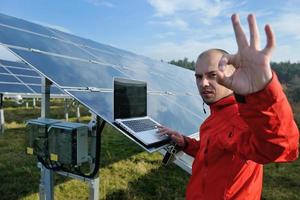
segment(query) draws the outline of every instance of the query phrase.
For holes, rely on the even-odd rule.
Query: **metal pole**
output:
[[[39,167],[40,165],[41,173],[40,183],[39,192],[39,196],[40,200],[53,200],[54,198],[54,189],[53,191],[54,185],[54,176],[53,171],[49,170],[42,165],[43,164],[38,164]],[[50,111],[50,89],[51,83],[48,79],[44,78],[42,78],[42,90],[41,109],[41,118],[45,118],[49,117]]]
[[[81,117],[80,112],[80,105],[81,104],[77,103],[77,108],[76,112],[77,122],[81,121],[80,120],[80,115]]]
[[[0,93],[0,133],[3,134],[4,132],[4,126],[5,122],[4,117],[3,100],[3,95],[4,94]]]
[[[99,175],[93,179],[89,181],[89,200],[98,200],[99,198]]]
[[[33,98],[33,108],[37,107],[36,106],[36,98]]]
[[[68,110],[68,99],[64,99],[64,109],[65,115],[65,119],[67,122],[69,117]]]

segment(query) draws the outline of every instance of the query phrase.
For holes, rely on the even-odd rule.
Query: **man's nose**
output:
[[[203,87],[209,86],[209,82],[207,78],[203,78],[200,82],[200,85]]]

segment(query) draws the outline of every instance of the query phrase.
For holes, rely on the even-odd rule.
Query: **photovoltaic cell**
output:
[[[22,93],[22,94],[26,93],[30,94],[34,93],[41,94],[41,76],[27,64],[22,62],[16,62],[12,61],[0,60],[0,80],[1,85],[0,90],[1,93]],[[55,86],[53,84],[50,89],[51,93],[54,94],[62,94],[64,93]]]
[[[17,76],[20,80],[27,84],[37,84],[41,85],[41,79],[40,77],[36,78],[23,76]]]
[[[8,72],[4,67],[0,66],[0,73],[8,73]]]
[[[39,74],[33,70],[30,70],[18,68],[7,67],[6,69],[13,73],[13,74],[17,75],[21,75],[34,76],[39,76]]]
[[[112,88],[112,76],[123,76],[125,75],[115,69],[111,66],[73,60],[65,58],[51,56],[47,55],[39,54],[21,50],[14,50],[14,52],[18,54],[32,65],[35,66],[39,66],[38,70],[50,79],[60,86],[85,87],[110,88]]]
[[[0,23],[3,24],[15,27],[22,29],[26,29],[26,30],[38,33],[43,34],[50,36],[55,36],[52,31],[42,26],[38,26],[35,24],[29,22],[22,19],[20,19],[8,16],[0,13]]]
[[[29,67],[26,63],[20,62],[11,61],[5,60],[1,60],[0,58],[0,64],[4,65],[5,66],[9,66],[21,68],[29,68]]]
[[[1,42],[6,44],[8,45],[21,46],[27,48],[31,48],[58,54],[62,54],[68,56],[87,59],[93,59],[93,57],[91,56],[83,50],[69,43],[65,43],[55,39],[33,34],[5,27],[0,24],[0,28]]]
[[[0,90],[3,94],[4,92],[11,93],[34,93],[24,85],[22,84],[11,84],[13,83],[9,84],[4,84],[0,82]]]
[[[10,75],[8,75],[0,74],[0,81],[3,82],[19,83],[20,83],[14,76]]]
[[[66,41],[69,41],[80,45],[86,48],[86,50],[94,49],[98,49],[98,51],[104,52],[108,52],[114,55],[134,56],[136,55],[132,53],[124,50],[118,49],[108,45],[98,43],[88,39],[83,38],[73,35],[59,31],[60,30],[51,29],[55,34],[58,38],[62,38]]]

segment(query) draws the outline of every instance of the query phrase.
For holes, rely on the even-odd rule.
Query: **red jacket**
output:
[[[220,200],[224,199],[241,200],[256,200],[260,199],[262,188],[263,168],[263,164],[274,162],[287,162],[295,160],[298,156],[299,132],[293,118],[292,110],[282,90],[282,88],[275,74],[273,72],[273,78],[269,84],[261,91],[245,96],[242,103],[237,103],[233,95],[220,100],[211,106],[211,114],[200,127],[200,141],[188,138],[187,140],[188,144],[184,151],[195,158],[192,168],[192,174],[189,181],[186,192],[186,200]]]

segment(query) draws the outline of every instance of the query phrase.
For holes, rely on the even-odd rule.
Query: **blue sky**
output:
[[[254,0],[248,1],[236,0],[115,0],[19,0],[0,0],[0,12],[9,15],[46,25],[106,44],[110,45],[160,60],[170,61],[172,59],[181,59],[186,57],[193,61],[201,51],[210,48],[222,48],[234,54],[237,48],[230,20],[231,14],[236,12],[240,14],[245,31],[248,33],[248,26],[246,22],[246,15],[251,12],[256,14],[259,25],[262,42],[261,46],[265,46],[265,36],[263,27],[266,23],[270,23],[275,32],[277,40],[277,47],[273,57],[273,61],[290,61],[295,62],[300,61],[300,0]]]

